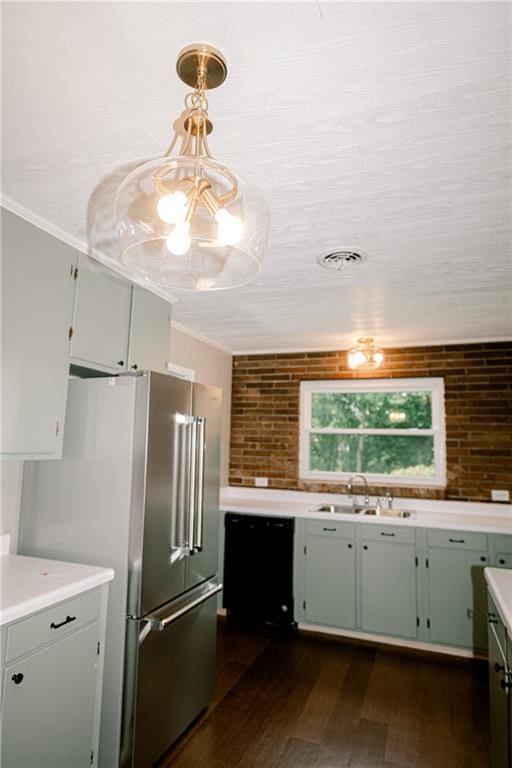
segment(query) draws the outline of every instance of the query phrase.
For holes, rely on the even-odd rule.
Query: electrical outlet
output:
[[[491,500],[499,502],[510,502],[510,494],[508,490],[491,490]]]
[[[268,487],[268,478],[266,477],[255,477],[255,486],[258,487]]]

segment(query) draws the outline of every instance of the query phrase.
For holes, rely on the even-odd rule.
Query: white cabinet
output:
[[[72,768],[89,768],[97,763],[103,665],[104,631],[107,586],[103,585],[90,592],[56,605],[6,626],[2,630],[2,649],[5,657],[2,670],[1,764],[3,768]]]
[[[128,361],[128,370],[152,370],[160,372],[166,372],[166,364],[169,354],[169,342],[171,311],[171,306],[168,302],[138,286],[133,286],[129,344]]]
[[[115,373],[126,370],[132,287],[130,283],[99,263],[81,253],[78,259],[76,278],[76,287],[71,346],[71,354],[72,362],[82,366]]]
[[[72,317],[74,283],[73,276],[74,251],[67,245],[3,208],[2,215],[2,437],[1,449],[2,458],[24,459],[59,458],[61,453],[68,378],[69,333]]]

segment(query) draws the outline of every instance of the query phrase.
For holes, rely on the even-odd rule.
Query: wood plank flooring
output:
[[[431,655],[264,627],[250,629],[237,627],[224,619],[219,619],[218,660],[216,694],[213,702],[158,764],[162,768],[489,768],[488,733],[487,672],[485,663]]]

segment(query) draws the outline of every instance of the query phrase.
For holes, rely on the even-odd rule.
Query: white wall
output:
[[[18,528],[19,523],[23,462],[19,461],[4,461],[0,463],[0,532],[5,533],[9,533],[11,537],[10,547],[10,551],[15,553],[17,548]]]
[[[232,363],[232,355],[230,351],[220,345],[211,343],[207,340],[192,334],[181,326],[171,323],[169,360],[173,363],[196,371],[196,381],[221,387],[223,391],[221,433],[221,486],[228,484],[229,464]]]

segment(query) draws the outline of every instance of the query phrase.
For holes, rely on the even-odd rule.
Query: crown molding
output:
[[[2,195],[1,200],[1,204],[3,207],[56,238],[87,255],[92,256],[92,250],[87,243],[71,235],[19,203],[8,196]]]

